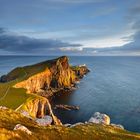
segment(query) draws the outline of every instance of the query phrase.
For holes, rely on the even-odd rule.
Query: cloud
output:
[[[120,48],[119,49],[119,50],[124,51],[131,51],[129,52],[133,51],[131,52],[136,51],[140,51],[140,2],[137,2],[134,6],[130,8],[128,13],[129,13],[128,17],[130,18],[128,19],[130,23],[133,22],[132,26],[133,27],[131,28],[135,30],[135,34],[129,37],[132,39],[132,40],[133,41],[125,45]]]
[[[58,49],[65,52],[69,51],[67,52],[76,52],[83,51],[83,48],[81,47],[62,47]]]
[[[51,53],[57,53],[62,50],[59,48],[68,48],[70,47],[73,48],[82,46],[79,44],[75,44],[64,42],[59,40],[47,39],[40,39],[32,38],[24,36],[23,36],[12,34],[4,29],[5,28],[0,28],[0,52],[4,51],[8,52],[12,54],[36,54],[40,53],[44,54]]]
[[[121,39],[127,42],[130,42],[126,44],[119,47],[114,45],[114,46],[107,48],[94,48],[88,49],[90,48],[85,48],[85,50],[84,51],[89,53],[100,55],[140,55],[140,2],[136,2],[135,4],[131,5],[132,6],[128,9],[127,13],[127,17],[126,15],[125,18],[128,23],[131,27],[131,29],[135,32],[129,36],[129,35],[122,37]]]
[[[5,33],[6,29],[5,28],[1,28],[0,26],[0,34],[1,34]]]

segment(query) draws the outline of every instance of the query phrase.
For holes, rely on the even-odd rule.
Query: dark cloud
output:
[[[0,35],[6,32],[6,29],[5,28],[1,28],[0,26]]]
[[[129,22],[132,23],[133,23],[132,28],[133,29],[135,30],[135,34],[129,38],[133,38],[133,41],[132,42],[125,45],[117,49],[117,50],[132,51],[140,51],[140,2],[137,2],[134,6],[130,8],[128,14],[129,12]]]
[[[64,47],[62,48],[69,47],[78,47],[82,45],[78,44],[73,44],[65,42],[59,41],[61,40],[45,39],[39,39],[31,38],[24,36],[15,35],[7,32],[4,28],[0,28],[0,49],[1,51],[5,51],[10,52],[16,54],[16,53],[23,54],[36,54],[40,53],[44,54],[51,53],[56,53],[62,49],[59,48]]]
[[[127,44],[119,47],[117,45],[117,47],[103,48],[96,49],[96,48],[93,49],[87,48],[83,51],[88,52],[90,52],[88,53],[92,52],[96,54],[102,54],[100,55],[104,54],[102,55],[109,54],[114,55],[114,54],[118,55],[123,54],[123,55],[128,54],[128,55],[135,54],[133,55],[138,54],[140,54],[140,2],[136,2],[134,5],[130,6],[132,7],[128,9],[128,15],[126,17],[127,22],[130,24],[132,24],[132,30],[136,31],[135,32],[133,35],[124,37],[121,39],[125,40],[129,40],[131,42]]]

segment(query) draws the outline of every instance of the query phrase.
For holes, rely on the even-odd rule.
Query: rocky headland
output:
[[[108,115],[96,112],[85,122],[81,122],[74,124],[62,124],[61,121],[53,112],[50,102],[51,97],[57,94],[63,93],[74,90],[76,87],[76,83],[87,74],[89,70],[86,65],[74,66],[69,65],[68,57],[63,56],[56,59],[45,61],[34,65],[16,68],[7,74],[8,75],[3,75],[0,79],[0,93],[4,95],[0,99],[0,136],[2,140],[13,139],[22,139],[47,140],[45,139],[52,140],[72,140],[82,139],[85,140],[91,140],[95,139],[99,140],[103,139],[110,140],[121,140],[119,139],[128,140],[136,140],[140,139],[140,135],[129,132],[125,130],[122,125],[110,123],[110,118]],[[77,106],[61,105],[55,105],[56,109],[76,110],[81,109]],[[17,101],[19,100],[18,96],[26,99],[23,101]],[[15,103],[18,102],[18,104]]]
[[[69,63],[68,57],[64,56],[63,56],[56,59],[45,61],[34,65],[16,68],[10,72],[6,75],[3,75],[0,79],[1,83],[8,83],[14,81],[16,81],[14,85],[11,87],[18,89],[25,89],[27,94],[33,95],[33,98],[32,96],[30,97],[22,104],[15,110],[22,112],[23,112],[33,118],[42,118],[46,115],[52,116],[52,120],[53,120],[51,124],[55,124],[60,125],[62,124],[60,120],[54,115],[51,105],[49,101],[50,97],[54,96],[54,94],[59,94],[60,92],[64,92],[73,90],[76,86],[76,82],[80,80],[83,76],[89,72],[88,68],[84,65],[76,66],[70,66]]]

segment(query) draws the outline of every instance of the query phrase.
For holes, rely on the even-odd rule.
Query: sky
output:
[[[89,55],[93,56],[104,55],[140,55],[140,0],[0,0],[0,55]]]

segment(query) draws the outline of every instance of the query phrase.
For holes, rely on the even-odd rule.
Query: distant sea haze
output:
[[[75,105],[80,106],[80,110],[76,111],[61,111],[59,110],[55,111],[56,115],[61,119],[63,123],[70,123],[83,122],[88,120],[94,112],[100,112],[110,115],[112,123],[121,124],[128,130],[138,132],[140,132],[140,57],[130,57],[124,56],[116,57],[118,56],[110,57],[109,56],[103,57],[94,57],[88,56],[82,57],[78,56],[69,57],[71,65],[86,64],[88,67],[92,71],[85,76],[78,85],[78,89],[70,94],[66,94],[61,96],[57,96],[52,103],[55,104],[62,104]],[[14,68],[18,66],[22,66],[32,64],[49,59],[55,58],[55,56],[44,57],[38,56],[0,56],[0,75],[5,74]]]

